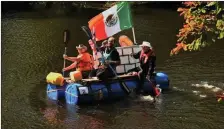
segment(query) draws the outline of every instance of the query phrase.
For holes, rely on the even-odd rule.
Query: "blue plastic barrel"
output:
[[[56,100],[64,98],[65,94],[65,87],[67,86],[63,85],[65,86],[57,86],[52,84],[48,84],[47,87],[47,94],[48,98],[52,100]]]
[[[91,94],[94,100],[104,100],[108,98],[108,91],[104,83],[93,83],[92,85],[91,83],[91,87],[92,91]]]
[[[157,72],[159,73],[156,73],[155,79],[157,84],[159,84],[159,88],[164,89],[168,89],[169,87],[169,79],[167,74],[161,72]]]
[[[66,103],[71,104],[77,104],[78,102],[78,94],[79,96],[78,91],[78,86],[81,86],[81,84],[75,83],[70,83],[72,84],[68,84],[65,91],[65,95]]]

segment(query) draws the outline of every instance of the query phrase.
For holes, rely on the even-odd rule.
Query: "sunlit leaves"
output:
[[[180,50],[188,51],[193,51],[200,50],[200,48],[207,46],[212,42],[216,42],[216,39],[220,39],[224,38],[224,15],[219,13],[223,11],[223,9],[219,7],[219,2],[215,1],[211,2],[200,2],[192,1],[194,2],[186,1],[188,2],[184,2],[185,7],[178,8],[177,11],[181,14],[179,15],[184,17],[185,22],[179,32],[176,36],[178,37],[176,47],[171,50],[170,55],[178,54]],[[213,36],[208,38],[207,37],[208,33],[209,34]]]
[[[216,4],[218,2],[210,2],[206,5],[208,6],[212,6]]]
[[[218,29],[223,31],[224,29],[224,21],[222,20],[217,20],[216,26],[217,28]]]
[[[191,1],[187,2],[184,3],[186,7],[195,7],[200,3],[196,2],[189,2]]]
[[[220,8],[217,10],[217,14],[219,14],[222,10],[222,8]]]
[[[224,31],[222,32],[220,32],[218,39],[220,39],[224,38]]]
[[[176,48],[172,49],[170,53],[170,57],[171,56],[175,54],[178,54],[181,49],[187,50],[187,48],[186,44],[182,43],[177,43],[176,46],[177,44]]]

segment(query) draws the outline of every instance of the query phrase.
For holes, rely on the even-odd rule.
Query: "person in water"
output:
[[[82,73],[82,77],[84,78],[88,78],[89,74],[93,68],[93,56],[87,52],[87,47],[85,45],[81,44],[78,46],[76,46],[76,48],[78,52],[79,53],[77,57],[68,57],[67,55],[63,55],[64,60],[65,59],[74,62],[71,65],[63,69],[63,71],[67,71],[72,69],[75,68],[76,68],[76,70],[81,72]]]
[[[105,62],[102,62],[102,59],[98,69],[94,72],[96,73],[91,74],[91,78],[92,77],[95,75],[101,80],[108,80],[106,79],[111,78],[115,76],[114,72],[113,71],[113,70],[116,71],[116,66],[120,64],[121,60],[120,59],[119,53],[118,52],[114,46],[115,41],[114,37],[110,37],[108,40],[104,51],[102,51],[103,55],[104,59],[105,57]],[[108,66],[110,65],[111,67]]]
[[[146,41],[143,41],[142,45],[140,45],[142,48],[142,50],[137,53],[133,54],[130,55],[136,59],[139,59],[140,63],[140,71],[138,71],[139,85],[136,89],[136,93],[139,94],[142,89],[144,84],[144,80],[147,78],[148,80],[152,79],[153,73],[154,73],[156,57],[155,53],[150,43]],[[155,83],[152,83],[152,85],[155,89]],[[155,93],[156,94],[154,90],[154,97],[155,95],[156,97]],[[150,82],[152,82],[151,80]]]

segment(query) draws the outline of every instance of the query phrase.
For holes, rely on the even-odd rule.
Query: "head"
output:
[[[78,46],[76,46],[76,50],[77,49],[79,54],[83,53],[87,51],[87,47],[85,45],[81,44]]]
[[[112,48],[113,47],[115,42],[115,38],[114,37],[110,37],[108,40],[107,46],[110,48]]]
[[[106,46],[108,42],[109,41],[105,40],[102,42],[102,47],[106,47]]]
[[[151,44],[149,42],[145,41],[143,41],[142,45],[139,45],[143,48],[142,49],[145,53],[150,51],[152,48]]]

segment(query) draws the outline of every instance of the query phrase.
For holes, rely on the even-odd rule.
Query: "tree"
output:
[[[185,21],[182,28],[180,29],[179,30],[179,34],[177,35],[178,39],[177,42],[176,47],[171,50],[170,55],[179,54],[180,50],[189,51],[196,51],[206,46],[209,46],[211,43],[216,42],[217,38],[219,40],[224,38],[224,10],[221,3],[216,1],[210,2],[199,2],[195,1],[193,2],[184,2],[184,7],[181,7],[176,11],[180,12],[180,16],[183,16]]]

